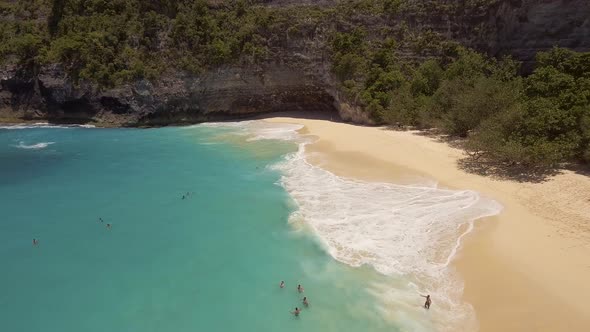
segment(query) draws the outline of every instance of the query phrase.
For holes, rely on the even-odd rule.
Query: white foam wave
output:
[[[434,330],[456,331],[477,329],[472,307],[461,300],[463,285],[461,280],[449,266],[459,247],[463,236],[472,230],[474,220],[501,212],[501,205],[470,190],[453,190],[437,188],[436,183],[405,185],[366,182],[342,178],[307,162],[305,155],[305,140],[296,132],[301,126],[252,121],[230,124],[214,124],[209,126],[232,128],[253,139],[296,139],[300,144],[298,152],[288,155],[284,161],[270,167],[283,173],[280,183],[290,194],[299,209],[291,215],[290,222],[310,226],[326,249],[335,259],[352,266],[370,265],[383,274],[395,277],[393,283],[371,286],[373,293],[382,299],[384,311],[388,317],[394,316],[396,323],[411,331]],[[417,293],[428,293],[433,296],[435,307],[425,317],[425,311],[420,308],[421,300]]]
[[[207,123],[196,125],[197,126],[213,128],[220,128],[231,129],[233,134],[247,136],[248,141],[264,140],[268,139],[292,141],[299,139],[300,135],[297,131],[303,127],[302,125],[294,124],[278,124],[261,121],[244,121],[240,122],[229,122]]]
[[[303,145],[297,153],[289,156],[285,162],[275,166],[285,174],[281,182],[298,204],[299,208],[293,220],[301,219],[310,224],[330,248],[330,252],[335,258],[354,266],[370,264],[384,274],[401,274],[416,273],[432,275],[447,267],[457,248],[457,241],[463,233],[469,230],[468,223],[480,217],[498,214],[500,207],[495,201],[483,199],[476,192],[468,190],[448,190],[431,187],[409,186],[384,183],[370,183],[340,178],[327,171],[309,164],[305,159]]]
[[[54,142],[42,142],[30,145],[26,145],[23,141],[20,141],[18,145],[15,146],[15,147],[23,149],[35,149],[33,150],[43,149],[49,146],[50,145],[56,143]]]
[[[311,227],[334,258],[352,266],[370,265],[383,274],[401,277],[409,283],[392,287],[388,285],[374,293],[382,298],[390,315],[394,312],[397,323],[403,322],[408,330],[430,330],[432,326],[437,330],[455,331],[460,323],[464,328],[467,323],[476,329],[472,308],[461,300],[462,283],[449,266],[459,247],[461,238],[472,230],[474,220],[499,213],[502,207],[495,201],[481,197],[478,193],[470,190],[451,190],[428,186],[365,182],[342,178],[308,163],[305,158],[305,145],[301,144],[298,152],[287,157],[285,161],[273,167],[284,173],[281,183],[297,203],[298,209],[291,217],[291,222],[303,222]],[[436,312],[424,322],[423,311],[419,307],[419,292],[431,294],[436,300]]]
[[[87,124],[81,125],[55,125],[47,123],[34,123],[32,124],[16,124],[6,125],[0,126],[0,129],[15,130],[25,129],[46,128],[97,128],[93,125],[89,125]]]

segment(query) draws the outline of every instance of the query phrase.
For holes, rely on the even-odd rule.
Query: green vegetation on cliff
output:
[[[43,65],[60,64],[74,83],[89,82],[105,89],[141,78],[155,80],[168,70],[183,70],[197,74],[224,64],[243,65],[281,61],[281,53],[297,44],[299,48],[311,48],[330,63],[332,73],[348,103],[362,108],[376,123],[438,129],[451,136],[467,138],[466,146],[473,156],[509,165],[552,167],[562,162],[576,160],[590,161],[590,55],[557,48],[538,54],[536,68],[529,76],[520,76],[519,63],[509,58],[494,59],[465,47],[437,32],[426,21],[438,17],[467,13],[480,16],[499,4],[500,0],[443,1],[433,0],[343,0],[332,6],[267,6],[263,0],[208,1],[203,0],[25,0],[0,2],[0,60],[3,64],[16,64],[23,73],[34,76]]]
[[[362,29],[356,29],[348,33],[337,33],[333,40],[333,71],[342,82],[343,89],[351,101],[361,105],[377,123],[412,126],[422,128],[439,128],[442,132],[451,136],[468,138],[466,146],[477,159],[481,157],[511,165],[538,167],[553,167],[562,162],[575,159],[590,162],[590,53],[580,53],[558,48],[537,54],[537,66],[531,75],[524,77],[518,75],[519,64],[509,58],[498,60],[489,58],[474,51],[450,44],[446,50],[417,65],[402,61],[396,55],[395,41],[386,39],[370,45],[364,42],[365,38]]]
[[[26,0],[12,3],[4,3],[0,8],[3,16],[0,39],[0,54],[5,62],[17,62],[23,69],[32,70],[42,64],[59,63],[63,65],[74,81],[85,80],[94,82],[104,87],[110,87],[139,78],[156,79],[165,69],[176,68],[198,73],[209,67],[235,61],[254,61],[266,54],[265,38],[257,32],[265,31],[271,21],[269,13],[261,7],[254,11],[246,1],[232,1],[220,8],[213,8],[204,0],[188,1],[96,0]]]

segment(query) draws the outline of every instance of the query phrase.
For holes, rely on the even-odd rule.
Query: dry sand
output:
[[[416,176],[425,176],[437,180],[442,187],[475,190],[502,203],[504,209],[500,215],[476,223],[475,231],[466,237],[461,250],[454,264],[465,280],[465,300],[473,305],[482,331],[590,331],[590,287],[590,177],[566,171],[542,183],[522,183],[471,174],[459,169],[456,162],[465,156],[463,152],[437,140],[412,132],[393,131],[382,128],[357,126],[329,121],[293,118],[271,118],[266,121],[304,124],[303,132],[318,137],[318,141],[307,148],[310,161],[338,175],[366,180],[393,181],[407,181]]]

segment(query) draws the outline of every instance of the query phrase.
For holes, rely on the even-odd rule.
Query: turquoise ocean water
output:
[[[396,324],[385,320],[368,285],[383,278],[369,268],[353,268],[332,259],[315,238],[293,228],[287,221],[296,206],[278,182],[281,174],[270,166],[298,148],[295,144],[275,141],[250,142],[247,149],[213,138],[223,129],[204,127],[152,129],[39,128],[0,130],[0,331],[20,332],[143,331],[397,331]],[[300,302],[303,295],[309,296],[311,304],[298,319],[289,314]],[[305,294],[297,294],[295,288],[299,282],[305,287]],[[286,289],[278,289],[279,280],[286,280]],[[32,238],[40,239],[37,247],[32,246]],[[112,223],[112,230],[106,230],[105,223]],[[188,199],[181,199],[186,192],[192,193]]]

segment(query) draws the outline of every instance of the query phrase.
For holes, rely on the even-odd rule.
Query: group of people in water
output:
[[[39,240],[35,238],[33,238],[32,243],[33,246],[38,246],[39,244]],[[109,230],[113,229],[112,228],[112,224],[108,223],[106,225],[106,229]],[[100,217],[99,216],[98,220],[100,223],[104,223],[104,220]]]
[[[428,295],[424,295],[420,294],[420,296],[424,297],[426,299],[424,305],[424,309],[429,309],[432,301],[431,302],[431,297],[428,293]],[[297,317],[298,317],[302,311],[299,307],[295,307],[295,310],[291,313]],[[305,307],[309,307],[309,303],[308,298],[304,296],[302,300],[302,302]],[[300,294],[304,292],[304,288],[299,283],[297,286],[297,290]],[[279,285],[280,289],[285,288],[285,282],[281,281]]]
[[[106,227],[108,230],[112,229],[112,226],[109,222],[108,224],[107,222]],[[104,220],[100,217],[99,216],[99,221],[102,223],[104,223]]]
[[[194,192],[185,192],[187,193],[183,194],[181,199],[183,200],[188,199],[192,194],[193,196]],[[39,240],[35,238],[33,238],[32,242],[33,246],[38,246],[39,244]],[[112,228],[112,224],[108,223],[106,225],[107,230],[111,230]],[[99,216],[98,220],[100,223],[104,223],[104,220],[100,217]]]
[[[190,196],[194,194],[194,192],[187,192],[182,196],[182,200],[189,198]],[[35,238],[33,238],[32,243],[33,246],[38,246],[39,244],[39,240]],[[107,223],[106,225],[106,229],[109,230],[113,229],[112,228],[112,224],[111,223]],[[104,223],[104,220],[100,217],[99,216],[98,220],[100,223]]]
[[[420,296],[425,298],[424,308],[429,309],[432,301],[430,295],[424,295],[420,294]],[[297,317],[301,314],[301,310],[299,307],[295,307],[295,310],[291,313]],[[304,296],[302,300],[303,306],[309,307],[309,303],[308,298]],[[182,196],[182,200],[189,198],[194,192],[188,192]],[[300,293],[304,293],[304,288],[299,283],[297,286],[297,291]],[[32,244],[34,246],[39,246],[39,240],[33,237]],[[279,285],[281,289],[285,288],[285,281],[281,281]],[[112,226],[109,222],[106,225],[107,230],[111,230]],[[104,223],[104,220],[99,216],[98,220],[100,223]]]
[[[295,307],[295,310],[291,313],[297,317],[300,315],[301,311],[302,310],[298,307]],[[302,302],[305,307],[309,307],[309,302],[307,298],[308,297],[303,297]],[[304,288],[300,284],[297,285],[297,290],[299,293],[303,293],[304,292]],[[285,282],[283,281],[281,281],[279,285],[279,286],[281,289],[285,288]]]
[[[183,200],[187,199],[193,194],[195,193],[193,192],[187,192],[184,194],[183,195],[181,199]]]

